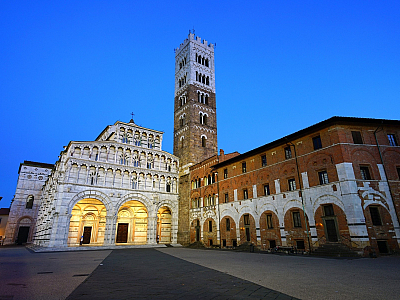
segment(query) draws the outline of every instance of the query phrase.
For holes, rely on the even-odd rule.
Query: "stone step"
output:
[[[312,253],[312,255],[318,256],[339,257],[360,257],[360,254],[357,252],[348,248],[347,246],[339,243],[326,243],[315,249]]]

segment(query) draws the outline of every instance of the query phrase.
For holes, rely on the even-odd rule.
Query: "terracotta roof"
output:
[[[10,208],[0,208],[0,215],[8,215],[10,211]]]
[[[366,126],[371,125],[377,126],[384,125],[391,125],[400,126],[400,120],[377,119],[369,118],[347,117],[334,116],[326,120],[320,122],[291,134],[269,143],[268,143],[237,156],[219,163],[213,166],[214,168],[218,168],[244,159],[259,153],[269,150],[278,146],[286,144],[289,142],[327,127],[335,124],[352,125],[362,125]]]

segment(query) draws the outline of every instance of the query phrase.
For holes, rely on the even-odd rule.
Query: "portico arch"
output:
[[[162,243],[171,243],[171,239],[172,219],[172,214],[170,208],[166,206],[163,206],[158,210],[157,215],[157,242]]]
[[[122,204],[118,211],[118,214],[116,226],[116,234],[115,243],[118,244],[134,244],[132,245],[146,244],[147,240],[148,211],[146,207],[142,202],[134,200],[130,200]]]
[[[105,205],[99,200],[91,198],[87,198],[79,201],[74,205],[71,212],[71,216],[69,224],[69,228],[67,244],[69,246],[78,246],[82,244],[93,246],[98,246],[103,245],[105,233],[107,211]]]

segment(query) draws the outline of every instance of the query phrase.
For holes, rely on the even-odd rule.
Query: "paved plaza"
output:
[[[332,259],[303,256],[295,256],[181,248],[125,249],[111,250],[34,253],[22,247],[2,247],[0,251],[0,300],[7,299],[143,299],[398,299],[400,294],[400,257],[394,256],[371,259]]]

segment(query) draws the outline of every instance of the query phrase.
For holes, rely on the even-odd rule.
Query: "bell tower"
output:
[[[218,153],[217,138],[217,130],[215,84],[214,49],[214,45],[198,37],[193,33],[189,33],[188,37],[175,51],[175,84],[174,107],[174,148],[173,153],[180,158],[179,211],[178,243],[187,244],[189,241],[189,214],[190,192],[190,178],[189,167],[206,159]]]
[[[190,33],[188,37],[175,52],[175,92],[174,115],[174,154],[180,158],[180,164],[182,171],[197,163],[217,154],[217,135],[216,112],[215,81],[214,54],[214,45]]]

